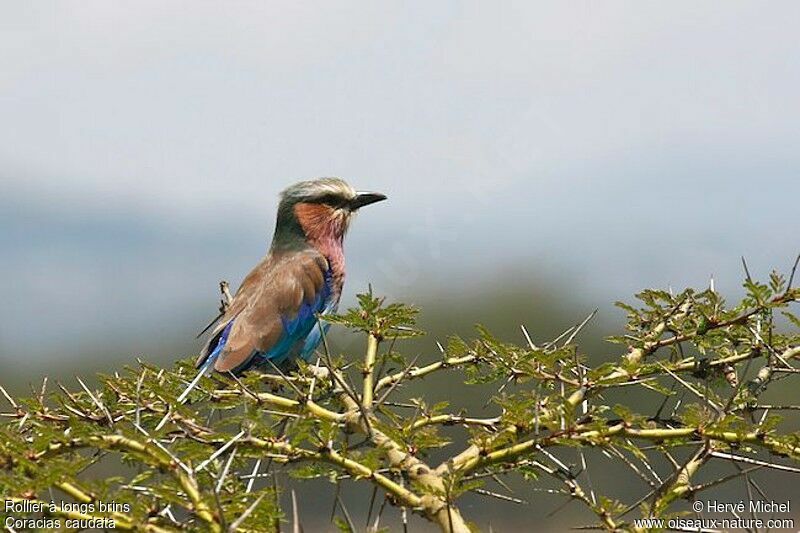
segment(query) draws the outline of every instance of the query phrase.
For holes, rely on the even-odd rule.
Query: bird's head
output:
[[[321,244],[341,243],[344,236],[354,215],[360,208],[386,199],[385,195],[379,193],[357,191],[341,178],[321,178],[297,183],[287,188],[281,193],[273,247],[293,247],[302,243]]]

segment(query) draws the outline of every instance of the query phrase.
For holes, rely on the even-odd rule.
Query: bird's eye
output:
[[[342,196],[330,193],[319,196],[315,202],[327,205],[334,208],[340,208],[344,206],[347,201]]]

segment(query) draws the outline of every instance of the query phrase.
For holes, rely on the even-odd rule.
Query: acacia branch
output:
[[[686,495],[692,491],[692,478],[702,465],[706,463],[712,456],[713,444],[709,442],[702,446],[673,476],[674,481],[670,483],[665,483],[656,491],[657,497],[651,508],[650,515],[654,517],[659,516],[667,509],[672,502]]]
[[[240,446],[273,452],[278,452],[286,456],[288,462],[299,460],[326,463],[340,467],[356,478],[368,479],[396,498],[402,505],[413,507],[421,507],[422,499],[411,491],[403,487],[386,476],[350,458],[345,457],[330,447],[325,447],[315,451],[297,447],[281,441],[271,441],[253,437],[240,441]],[[217,444],[224,444],[223,440]]]
[[[472,363],[477,361],[477,356],[473,354],[459,357],[448,358],[420,367],[410,369],[408,372],[398,372],[382,377],[376,384],[374,390],[377,392],[400,381],[408,381],[422,378],[437,371],[448,368]]]
[[[152,471],[120,487],[153,497],[169,494],[170,502],[158,514],[180,528],[200,527],[216,532],[251,522],[274,521],[275,512],[260,505],[270,487],[254,488],[254,481],[276,475],[271,465],[315,464],[325,468],[305,468],[302,474],[318,477],[334,471],[336,480],[351,479],[386,493],[386,501],[431,520],[443,531],[462,533],[470,531],[455,502],[465,492],[519,500],[472,484],[489,476],[505,487],[497,475],[541,469],[565,485],[557,491],[583,503],[599,518],[599,527],[611,530],[630,527],[621,521],[625,514],[649,498],[652,516],[662,516],[675,501],[707,486],[692,484],[692,477],[712,457],[732,456],[734,450],[762,450],[800,461],[800,435],[788,434],[767,415],[775,409],[798,409],[790,400],[785,406],[760,404],[758,394],[771,383],[800,373],[792,364],[800,357],[800,336],[775,331],[769,310],[800,298],[800,293],[776,274],[768,285],[748,281],[748,302],[730,313],[713,294],[685,292],[677,298],[658,292],[643,295],[644,309],[631,309],[629,330],[645,330],[619,362],[594,368],[572,342],[588,320],[567,330],[555,341],[536,347],[525,330],[527,348],[503,342],[482,329],[472,348],[462,341],[457,357],[442,350],[442,360],[416,367],[416,357],[403,362],[400,371],[383,376],[377,364],[381,340],[391,332],[413,330],[413,310],[366,295],[359,298],[362,307],[333,320],[364,333],[367,343],[361,375],[332,361],[323,330],[324,353],[314,372],[288,375],[278,368],[257,380],[215,375],[190,407],[169,404],[182,374],[147,366],[129,381],[117,375],[101,380],[106,388],[72,393],[63,388],[56,407],[47,407],[46,380],[30,400],[16,402],[2,387],[0,393],[13,408],[0,428],[0,483],[22,498],[35,498],[46,466],[58,473],[46,482],[82,503],[96,498],[74,481],[86,465],[78,448],[114,451]],[[406,383],[445,370],[469,365],[471,383],[496,383],[501,416],[475,417],[462,410],[427,409],[421,401],[385,402]],[[587,476],[585,491],[571,465],[549,451],[557,447],[577,448],[581,469],[587,466],[583,450],[591,446],[631,467],[653,491],[628,507],[596,496]],[[615,412],[621,420],[607,416],[603,392],[613,388],[659,385],[668,378],[673,385],[654,416],[623,407]],[[465,448],[433,468],[423,459],[441,442],[438,429],[455,425],[470,428]],[[122,513],[108,513],[122,528],[161,532],[162,517],[139,522]],[[671,474],[659,474],[642,451],[661,449],[675,469]],[[680,408],[686,396],[716,406],[717,417]],[[720,402],[707,377],[724,374],[732,388]],[[670,456],[671,448],[686,446],[698,451],[683,465]],[[684,348],[717,354],[706,359],[683,356]],[[646,362],[647,357],[668,346],[673,356]],[[763,368],[749,372],[751,361],[763,357]],[[678,382],[693,394],[673,396]],[[797,468],[751,460],[788,472]],[[188,511],[175,517],[169,507],[174,504]],[[238,488],[246,486],[253,499],[239,497]],[[173,423],[163,431],[155,422],[162,419]],[[288,386],[285,396],[275,390],[275,384]],[[364,436],[351,446],[350,434]],[[660,415],[671,400],[671,415]],[[627,461],[621,446],[636,456]],[[63,453],[66,459],[44,462]],[[698,380],[680,377],[691,372]]]
[[[453,463],[453,468],[463,473],[468,473],[476,469],[493,464],[508,462],[532,453],[540,446],[547,446],[561,443],[568,440],[584,442],[589,444],[602,445],[613,437],[632,438],[656,441],[667,441],[688,438],[710,441],[717,441],[732,445],[749,444],[764,448],[772,452],[800,459],[800,447],[784,443],[768,435],[756,431],[741,433],[696,427],[645,429],[630,428],[624,423],[620,423],[600,430],[594,429],[579,431],[567,431],[562,434],[556,434],[523,441],[494,450],[479,450],[464,457],[457,458]]]
[[[404,431],[413,431],[427,426],[434,425],[452,426],[453,425],[476,426],[485,427],[495,432],[497,426],[501,421],[501,417],[487,418],[475,418],[452,414],[441,414],[439,415],[425,415],[404,427]]]
[[[221,528],[209,506],[202,498],[195,477],[181,468],[171,458],[163,456],[160,450],[151,447],[137,440],[119,435],[96,435],[83,439],[78,438],[65,442],[51,443],[43,450],[33,455],[32,459],[38,461],[56,455],[80,448],[92,447],[106,450],[126,452],[138,457],[146,463],[161,470],[168,472],[176,479],[191,502],[191,506],[188,509],[204,522],[213,532],[220,532]]]
[[[444,476],[407,451],[399,444],[385,433],[376,428],[374,414],[367,413],[367,419],[359,414],[357,405],[348,395],[343,394],[339,397],[349,410],[350,426],[368,436],[375,446],[383,450],[391,466],[407,474],[409,478],[429,492],[422,497],[420,508],[423,516],[437,523],[442,530],[451,533],[469,533],[469,529],[457,508],[444,497],[447,493],[445,489]],[[369,420],[373,421],[371,427]]]
[[[374,386],[374,369],[376,361],[379,344],[378,336],[374,333],[370,333],[367,338],[367,348],[365,358],[363,373],[363,390],[361,402],[364,409],[371,409],[373,401],[373,395],[375,391]]]
[[[258,403],[262,403],[285,409],[294,414],[301,413],[306,413],[313,417],[332,422],[338,423],[342,423],[346,421],[346,414],[336,412],[321,406],[317,403],[310,399],[302,401],[289,398],[265,392],[252,393],[248,394],[246,391],[234,389],[219,389],[209,393],[213,400],[222,400],[231,398],[248,397],[254,400]]]

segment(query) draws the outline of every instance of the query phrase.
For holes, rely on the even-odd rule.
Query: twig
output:
[[[109,423],[109,425],[113,426],[114,422],[109,412],[102,402],[91,392],[85,384],[80,378],[81,377],[76,376],[77,380],[81,386],[88,395],[97,406],[101,413],[105,415]]]
[[[362,404],[365,409],[369,409],[372,407],[374,390],[374,370],[379,344],[379,340],[376,334],[370,333],[368,336],[367,346],[364,363],[363,378],[363,383]]]
[[[302,533],[303,529],[300,523],[298,505],[295,491],[293,490],[291,491],[292,507],[292,512],[293,520],[292,518],[293,529],[293,533]]]
[[[527,504],[528,502],[519,498],[514,497],[510,496],[487,490],[487,489],[476,488],[471,491],[479,494],[488,496],[502,500],[518,504]]]
[[[267,494],[262,494],[257,498],[253,502],[235,521],[231,523],[229,530],[230,533],[233,533],[237,531],[239,527],[255,509],[266,495]]]
[[[233,437],[225,444],[214,452],[209,458],[204,461],[194,469],[194,472],[200,472],[209,464],[220,455],[225,452],[228,448],[232,446],[247,433],[243,430]]]

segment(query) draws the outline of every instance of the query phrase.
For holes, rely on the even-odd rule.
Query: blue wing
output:
[[[267,361],[278,366],[289,366],[299,357],[308,361],[322,338],[317,316],[333,311],[338,303],[340,283],[336,283],[330,265],[319,253],[306,251],[289,258],[270,255],[248,275],[234,298],[224,318],[196,361],[201,371],[180,398],[182,402],[204,373],[212,367],[220,372],[231,371],[238,373],[256,366],[272,366]]]
[[[321,332],[318,323],[317,315],[329,312],[335,307],[336,303],[333,297],[331,269],[325,273],[323,286],[313,301],[309,303],[304,301],[296,314],[293,318],[281,317],[284,332],[278,342],[269,350],[265,352],[258,353],[253,364],[265,364],[267,359],[277,366],[284,365],[298,357],[307,361],[311,356],[321,340]],[[328,324],[321,325],[327,330]]]

